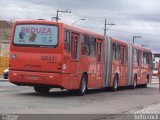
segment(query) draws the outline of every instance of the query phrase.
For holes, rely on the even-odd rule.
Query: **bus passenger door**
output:
[[[78,78],[79,70],[79,66],[80,52],[79,48],[80,50],[79,43],[80,35],[76,33],[72,32],[71,35],[71,55],[70,70],[70,81],[69,83],[70,89],[77,89],[79,86]]]
[[[137,82],[139,84],[141,84],[141,63],[140,50],[137,50],[137,77],[138,75]]]
[[[97,54],[96,67],[96,83],[95,84],[97,85],[94,85],[98,88],[104,87],[103,86],[103,82],[102,78],[103,74],[103,68],[102,53],[102,41],[98,40],[97,41],[97,46],[96,44],[97,48],[96,46],[97,50],[96,48],[97,53],[96,56]]]
[[[120,81],[121,81],[120,85],[122,86],[126,86],[127,84],[127,60],[128,62],[127,57],[128,59],[127,54],[126,47],[125,46],[121,46],[120,50],[121,48],[120,52],[121,50],[121,66],[120,64],[121,68],[121,76]]]

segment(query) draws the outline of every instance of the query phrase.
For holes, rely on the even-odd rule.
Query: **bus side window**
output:
[[[150,62],[150,54],[148,53],[146,53],[146,62],[149,66]]]
[[[101,52],[102,48],[101,50],[102,44],[101,43],[97,43],[97,62],[101,62],[102,58],[102,50]]]
[[[140,50],[137,50],[137,61],[139,67],[140,65]]]
[[[147,63],[146,58],[146,54],[147,53],[143,52],[143,59],[142,57],[143,64],[146,64]]]
[[[90,40],[88,35],[82,35],[82,55],[84,55],[89,56],[90,54],[90,49],[91,45],[90,44]]]
[[[71,46],[71,52],[72,58],[76,60],[77,58],[78,60],[78,47],[79,39],[79,35],[78,34],[74,34],[73,32],[72,37],[71,44],[72,48]]]
[[[96,56],[96,38],[92,37],[90,37],[90,46],[91,44],[90,49],[90,56]]]
[[[135,48],[133,51],[133,63],[137,63],[138,58],[137,57],[137,50]]]
[[[64,47],[67,52],[70,52],[70,31],[68,30],[64,30]]]
[[[113,58],[114,61],[116,58],[116,44],[114,42],[112,45],[112,50],[113,54],[112,52]]]
[[[122,46],[121,48],[122,52],[121,60],[122,62],[120,63],[125,64],[126,64],[126,48]]]
[[[113,43],[112,46],[113,56],[113,60],[120,60],[120,45],[115,43]]]
[[[119,60],[120,60],[120,45],[118,43],[116,46],[116,59]]]

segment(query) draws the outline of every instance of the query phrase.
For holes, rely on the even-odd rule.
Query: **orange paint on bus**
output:
[[[31,21],[16,21],[14,24],[12,34],[12,41],[10,47],[9,81],[13,83],[19,85],[37,86],[38,85],[43,86],[43,85],[47,86],[51,88],[57,87],[66,89],[71,90],[80,89],[82,83],[83,77],[87,83],[87,88],[96,88],[113,87],[116,79],[118,87],[121,86],[133,86],[133,79],[136,75],[137,79],[137,84],[146,84],[146,78],[149,83],[151,79],[151,70],[150,66],[151,60],[149,57],[144,60],[149,59],[149,63],[142,64],[142,57],[144,51],[147,57],[151,55],[151,50],[138,46],[134,45],[130,45],[126,42],[118,40],[111,38],[104,37],[103,35],[83,29],[69,25],[63,23],[50,21],[40,20],[35,20]],[[133,63],[133,54],[134,49],[140,52],[139,59],[139,66],[135,63]],[[45,30],[46,32],[41,31]]]

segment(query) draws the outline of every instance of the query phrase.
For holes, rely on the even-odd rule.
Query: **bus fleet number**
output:
[[[56,61],[57,59],[57,57],[53,56],[41,56],[41,60],[52,61]]]

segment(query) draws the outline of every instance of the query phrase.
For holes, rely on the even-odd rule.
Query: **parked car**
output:
[[[7,73],[9,73],[9,69],[5,69],[3,72],[3,75],[4,79],[8,79],[9,74]]]

